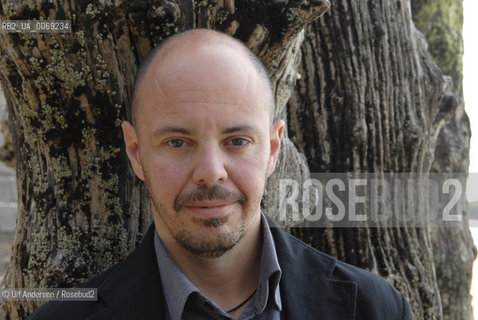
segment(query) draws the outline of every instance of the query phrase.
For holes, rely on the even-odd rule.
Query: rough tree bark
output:
[[[469,128],[457,93],[450,78],[443,75],[429,54],[426,41],[413,25],[410,1],[365,1],[331,0],[331,10],[322,18],[308,27],[302,49],[303,59],[299,69],[302,76],[289,103],[289,125],[291,138],[306,156],[311,172],[413,172],[420,174],[431,172],[467,172],[467,143]],[[472,245],[467,218],[459,228],[416,228],[293,229],[295,234],[322,250],[351,263],[379,273],[408,295],[416,319],[471,319],[469,288],[471,280]],[[461,59],[450,47],[442,60],[456,67]],[[458,149],[460,153],[449,156],[452,149]],[[461,78],[456,78],[457,88],[461,88]]]
[[[432,172],[441,172],[444,179],[456,172],[468,173],[469,161],[470,133],[470,123],[464,109],[462,82],[463,75],[462,71],[463,43],[462,33],[463,23],[463,5],[462,0],[445,0],[439,1],[420,0],[412,2],[412,12],[415,23],[420,30],[426,36],[430,53],[444,73],[452,77],[455,91],[459,104],[451,120],[442,129],[439,134],[432,168]],[[476,256],[476,248],[474,247],[469,227],[467,212],[465,210],[463,224],[454,228],[435,228],[431,230],[431,236],[433,247],[435,266],[443,307],[443,317],[450,320],[461,319],[466,320],[473,319],[470,292],[473,260]],[[462,198],[462,208],[467,208],[467,199]],[[466,180],[462,178],[462,183],[466,188]]]
[[[6,112],[0,115],[0,134],[3,138],[3,143],[0,147],[0,160],[8,166],[14,169],[15,165],[15,159],[14,154],[12,137],[8,125],[7,114]]]
[[[303,156],[286,136],[277,174],[268,184],[264,205],[271,208],[282,199],[277,199],[278,179],[284,174],[294,174],[297,180],[305,179],[312,172],[429,172],[432,166],[436,137],[457,106],[451,84],[433,62],[427,51],[425,40],[412,26],[409,1],[357,1],[335,0],[329,14],[308,28],[303,47],[302,78],[290,104],[285,106],[297,76],[294,66],[299,62],[299,47],[304,35],[300,30],[329,7],[327,1],[179,1],[50,1],[2,1],[2,19],[72,19],[72,34],[0,34],[0,46],[4,52],[0,62],[2,86],[8,101],[9,119],[17,162],[19,213],[11,263],[4,283],[6,287],[59,287],[76,285],[119,261],[135,247],[151,220],[146,190],[130,172],[124,155],[119,122],[125,115],[124,106],[129,103],[133,75],[137,65],[153,46],[174,32],[195,27],[208,27],[225,31],[241,39],[259,55],[270,71],[278,101],[277,117],[288,117],[290,133]],[[417,319],[441,319],[441,306],[429,229],[402,228],[320,229],[294,229],[301,237],[315,246],[340,258],[383,275],[409,298]],[[7,319],[23,319],[34,309],[34,303],[9,303],[4,304]]]
[[[293,67],[297,62],[303,27],[324,12],[329,6],[328,0],[304,1],[165,1],[2,1],[1,20],[40,19],[71,19],[73,29],[71,34],[0,34],[0,47],[4,53],[0,59],[1,81],[7,102],[10,128],[15,149],[19,203],[17,227],[11,260],[3,285],[12,288],[75,286],[116,263],[133,250],[151,221],[149,203],[145,188],[128,170],[128,163],[123,151],[120,123],[125,116],[125,105],[130,103],[133,77],[137,65],[152,47],[171,34],[188,28],[205,27],[222,30],[242,40],[261,57],[270,72],[276,93],[279,112],[285,113],[285,105],[295,81],[296,73]],[[298,178],[307,174],[307,164],[287,138],[283,153],[289,156],[280,166],[296,169]],[[7,301],[3,306],[7,319],[25,319],[39,303]]]

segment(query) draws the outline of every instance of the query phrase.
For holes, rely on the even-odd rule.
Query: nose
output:
[[[204,146],[198,150],[198,152],[196,155],[195,164],[193,174],[193,180],[195,184],[200,185],[213,185],[218,183],[222,183],[226,182],[228,176],[225,167],[225,158],[222,151],[219,146],[208,145],[210,146]]]

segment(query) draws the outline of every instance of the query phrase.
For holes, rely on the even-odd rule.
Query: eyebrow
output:
[[[191,135],[194,133],[193,132],[187,129],[179,127],[168,126],[168,127],[161,128],[157,130],[152,134],[153,138],[158,137],[165,134],[176,133],[180,133],[186,135]]]
[[[155,131],[152,136],[155,138],[165,134],[178,133],[186,135],[193,135],[194,131],[182,127],[166,126],[168,127],[161,128]],[[228,127],[230,128],[225,128],[222,130],[222,134],[229,134],[237,132],[249,132],[255,134],[259,134],[260,132],[259,130],[251,126],[245,125],[238,125],[240,126]]]
[[[261,132],[257,129],[251,126],[245,125],[239,125],[241,126],[236,126],[228,128],[223,129],[222,132],[224,134],[229,134],[237,132],[248,132],[256,134],[260,133]]]

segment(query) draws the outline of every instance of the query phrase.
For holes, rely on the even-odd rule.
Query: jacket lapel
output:
[[[271,229],[275,242],[278,257],[282,272],[282,277],[280,282],[281,298],[286,319],[299,319],[303,320],[312,319],[330,320],[341,319],[355,319],[357,288],[356,282],[331,279],[337,260],[306,245],[299,240],[284,231],[269,219]]]
[[[306,245],[277,226],[272,220],[268,219],[274,239],[278,257],[282,272],[280,286],[283,310],[286,319],[316,320],[355,319],[357,286],[355,282],[332,279],[332,274],[336,265],[336,259],[326,255]],[[103,299],[108,307],[105,311],[98,314],[92,319],[164,319],[164,295],[161,284],[154,248],[154,225],[151,225],[140,246],[122,263],[107,278],[98,288],[99,299]]]
[[[103,283],[98,289],[98,295],[108,306],[107,319],[163,319],[164,315],[164,299],[154,247],[154,224],[152,224],[145,235],[141,244]]]

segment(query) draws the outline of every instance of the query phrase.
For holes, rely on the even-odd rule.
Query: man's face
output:
[[[260,204],[266,179],[274,168],[283,128],[282,120],[269,126],[269,114],[264,84],[254,68],[244,55],[235,48],[224,46],[219,49],[214,45],[204,45],[193,53],[182,50],[167,51],[153,61],[140,86],[136,108],[136,130],[128,123],[123,124],[126,146],[133,168],[138,177],[147,183],[152,202],[155,224],[161,237],[173,239],[194,254],[205,257],[219,257],[233,247],[247,232],[251,225],[260,223]]]

